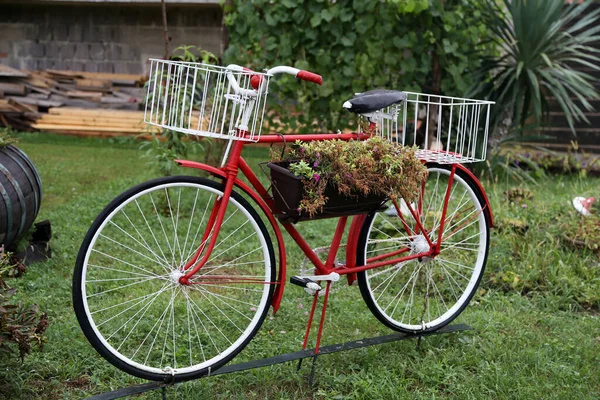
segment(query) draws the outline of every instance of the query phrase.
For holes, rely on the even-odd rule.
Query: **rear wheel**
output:
[[[84,240],[77,259],[73,285],[73,297],[76,314],[85,335],[100,354],[114,365],[128,373],[145,379],[160,380],[171,379],[178,381],[199,377],[225,364],[243,349],[256,333],[263,321],[271,301],[275,278],[274,250],[265,226],[251,206],[238,194],[232,193],[216,244],[207,263],[192,277],[190,286],[179,284],[179,277],[183,275],[183,267],[191,258],[200,244],[212,210],[224,190],[222,185],[206,179],[190,177],[167,177],[144,183],[126,192],[113,201],[96,219]]]
[[[489,248],[490,210],[485,208],[484,198],[478,185],[463,171],[456,169],[447,204],[447,209],[439,255],[428,259],[424,257],[358,273],[358,281],[362,296],[372,313],[385,325],[395,330],[412,333],[436,330],[448,324],[462,312],[474,295],[483,274]],[[392,252],[399,252],[395,257],[428,251],[429,246],[424,234],[420,232],[407,204],[401,200],[398,204],[400,215],[391,202],[388,209],[367,216],[362,227],[357,250],[357,265],[365,265],[369,259]],[[420,197],[415,203],[411,204],[432,242],[437,243],[452,166],[428,164],[428,177],[422,185]]]

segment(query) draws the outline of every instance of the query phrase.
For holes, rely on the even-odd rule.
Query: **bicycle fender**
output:
[[[473,183],[477,185],[484,199],[486,208],[488,212],[490,223],[490,228],[494,228],[494,223],[491,206],[489,200],[485,191],[481,183],[471,171],[461,164],[456,164],[456,168],[459,169],[470,177]]]
[[[269,221],[275,233],[277,241],[279,254],[279,260],[278,283],[274,291],[272,305],[275,314],[279,308],[283,294],[286,281],[286,253],[282,233],[275,219],[265,201],[251,188],[245,183],[236,178],[234,185],[242,190],[255,201]],[[220,169],[206,164],[187,160],[174,160],[181,166],[187,168],[192,168],[205,171],[216,177],[227,179],[226,173]]]

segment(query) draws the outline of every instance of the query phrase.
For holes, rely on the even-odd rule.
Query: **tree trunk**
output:
[[[161,0],[162,23],[163,27],[164,39],[164,57],[162,57],[166,60],[169,59],[169,39],[167,23],[167,21],[166,0]]]

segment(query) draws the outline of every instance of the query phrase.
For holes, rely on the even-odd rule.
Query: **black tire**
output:
[[[95,220],[84,239],[77,258],[73,280],[73,300],[76,316],[87,339],[104,358],[119,369],[140,378],[161,381],[183,381],[198,378],[222,366],[235,357],[252,339],[260,327],[270,306],[274,288],[276,266],[272,243],[264,223],[249,203],[237,193],[232,193],[216,246],[204,267],[192,279],[195,284],[187,286],[179,284],[180,269],[198,248],[212,206],[224,189],[223,185],[204,178],[177,176],[151,180],[126,191],[110,203]]]
[[[383,324],[394,330],[408,333],[429,332],[442,328],[456,318],[466,307],[475,293],[483,275],[489,250],[491,212],[486,206],[484,196],[476,182],[462,170],[457,168],[448,207],[442,242],[442,253],[431,259],[414,259],[406,262],[358,273],[358,282],[362,296],[370,310]],[[429,248],[423,236],[414,233],[415,221],[409,211],[400,212],[404,217],[404,223],[392,207],[386,210],[369,214],[362,225],[357,248],[357,265],[365,265],[368,253],[373,256],[396,250],[406,249],[404,254],[417,254],[423,251],[423,243]],[[424,186],[422,202],[417,201],[414,205],[422,204],[419,218],[435,244],[437,235],[451,166],[431,163],[426,165],[430,173]],[[401,201],[400,208],[408,209]],[[408,225],[410,234],[404,224]]]

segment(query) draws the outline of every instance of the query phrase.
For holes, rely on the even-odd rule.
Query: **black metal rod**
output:
[[[473,329],[465,324],[457,324],[455,325],[447,326],[433,332],[419,333],[414,334],[396,333],[379,337],[369,338],[321,347],[318,354],[319,356],[338,352],[409,339],[463,331]],[[264,367],[311,357],[315,357],[314,349],[308,349],[280,355],[263,359],[225,366],[203,377],[219,375],[237,372],[252,369]],[[137,385],[124,388],[94,396],[87,398],[90,400],[111,400],[142,393],[166,387],[168,384],[161,382],[151,382],[143,384]]]

